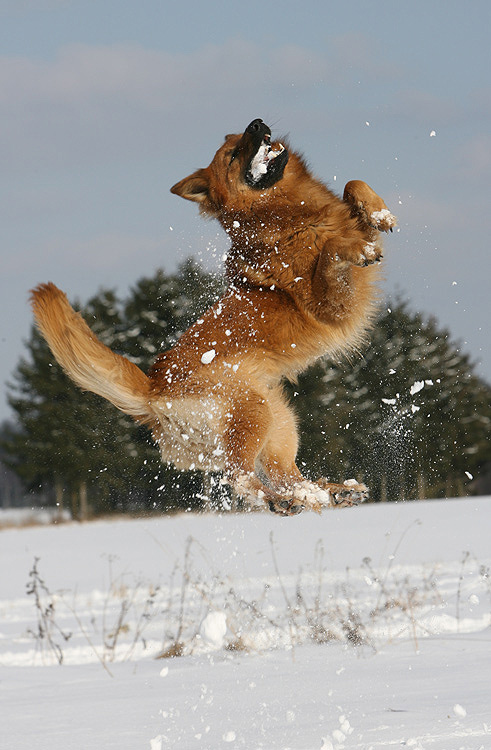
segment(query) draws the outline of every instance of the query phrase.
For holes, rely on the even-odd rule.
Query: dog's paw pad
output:
[[[363,484],[358,483],[355,479],[350,479],[343,482],[344,488],[337,492],[334,491],[332,501],[334,506],[339,507],[344,507],[357,505],[363,502],[368,498],[369,494],[368,488]]]
[[[289,516],[296,515],[302,512],[304,508],[303,504],[299,503],[292,499],[293,500],[284,500],[275,502],[271,501],[269,503],[269,510],[274,513],[285,516]]]

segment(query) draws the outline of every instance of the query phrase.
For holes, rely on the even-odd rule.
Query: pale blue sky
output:
[[[169,194],[169,187],[194,169],[208,164],[226,132],[240,132],[253,118],[262,117],[277,134],[289,134],[291,145],[303,151],[316,174],[341,193],[347,179],[364,179],[377,190],[400,219],[400,231],[386,240],[386,295],[401,291],[415,309],[434,314],[480,365],[479,372],[491,381],[491,356],[487,323],[491,317],[489,244],[487,222],[490,209],[491,127],[491,5],[490,0],[405,2],[376,0],[281,2],[173,2],[106,0],[0,0],[0,197],[1,230],[0,419],[8,416],[3,385],[17,364],[29,331],[28,289],[42,281],[53,280],[73,298],[86,299],[102,287],[115,287],[123,297],[136,280],[162,266],[170,270],[191,253],[216,265],[226,243],[218,226],[198,218],[196,207]]]

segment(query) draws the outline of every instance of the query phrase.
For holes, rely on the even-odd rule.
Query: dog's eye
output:
[[[234,160],[237,156],[239,152],[239,149],[237,148],[230,152],[230,156],[229,167]]]

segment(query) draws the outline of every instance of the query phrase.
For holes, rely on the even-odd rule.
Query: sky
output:
[[[219,268],[226,241],[218,224],[200,219],[196,206],[168,193],[173,183],[210,161],[226,133],[243,131],[251,120],[260,117],[273,129],[273,137],[287,135],[293,148],[304,153],[315,174],[340,193],[350,178],[368,181],[399,218],[399,230],[386,240],[384,294],[389,303],[397,295],[407,299],[412,309],[434,317],[471,358],[481,376],[491,383],[491,354],[486,320],[491,320],[490,255],[487,222],[491,207],[491,45],[491,2],[485,1],[314,0],[271,2],[128,0],[0,0],[0,384],[0,420],[13,417],[6,400],[6,386],[25,351],[31,324],[27,293],[38,283],[52,280],[74,300],[85,301],[103,288],[115,289],[122,298],[142,276],[152,276],[159,266],[170,272],[191,254],[210,268]]]

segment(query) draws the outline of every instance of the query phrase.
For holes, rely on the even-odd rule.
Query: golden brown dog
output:
[[[271,130],[258,118],[240,135],[228,135],[209,166],[182,179],[171,192],[198,203],[202,214],[217,218],[232,241],[225,265],[229,286],[224,296],[188,329],[173,348],[159,355],[147,376],[135,365],[102,344],[70,306],[64,294],[51,283],[37,287],[31,294],[36,321],[61,366],[80,387],[98,394],[151,429],[164,459],[182,469],[223,470],[226,480],[251,503],[265,502],[276,512],[290,515],[306,507],[318,510],[321,506],[350,505],[365,498],[367,489],[353,480],[340,484],[307,481],[294,463],[298,445],[296,421],[283,393],[282,380],[292,379],[322,354],[338,355],[359,349],[373,320],[377,265],[383,255],[378,233],[390,230],[396,221],[381,198],[363,181],[348,182],[342,200],[311,175],[302,159],[286,146],[271,140]]]

